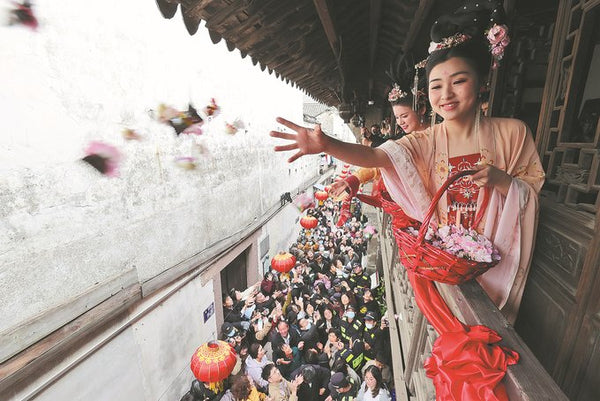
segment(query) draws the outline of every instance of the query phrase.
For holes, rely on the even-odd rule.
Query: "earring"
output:
[[[479,106],[478,106],[476,111],[475,122],[475,133],[478,138],[479,136],[479,131],[481,115],[481,110]]]

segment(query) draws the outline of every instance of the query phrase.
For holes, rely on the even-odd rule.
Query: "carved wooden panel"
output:
[[[543,162],[547,172],[547,180],[544,190],[554,196],[556,201],[578,210],[582,210],[596,214],[600,204],[600,153],[598,149],[600,145],[600,95],[593,89],[600,78],[600,71],[595,66],[599,65],[600,49],[600,9],[598,0],[581,0],[569,2],[570,7],[562,17],[564,21],[564,34],[561,41],[552,45],[560,50],[558,57],[557,76],[553,85],[554,96],[547,114],[544,134]]]
[[[555,280],[571,298],[574,298],[581,274],[582,267],[586,252],[586,243],[580,238],[580,242],[576,241],[561,228],[542,222],[538,229],[537,239],[535,247],[534,256],[535,263],[538,268],[544,270],[546,274],[553,276]]]

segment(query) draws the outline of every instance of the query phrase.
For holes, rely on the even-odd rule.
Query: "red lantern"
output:
[[[332,186],[328,185],[324,187],[324,191],[328,193],[329,193],[329,192],[331,188],[331,187]]]
[[[349,164],[345,164],[342,166],[346,169],[347,169],[351,166]]]
[[[272,269],[282,273],[287,273],[295,266],[296,262],[296,258],[292,254],[282,251],[276,255],[272,258],[271,263],[271,267]]]
[[[210,388],[216,392],[223,389],[222,381],[230,375],[234,368],[237,360],[235,351],[231,345],[223,341],[218,340],[206,343],[200,346],[194,353],[191,358],[190,367],[195,377],[202,382],[209,383]]]
[[[345,169],[340,172],[345,175],[346,173],[347,175],[348,171],[349,170]]]
[[[308,230],[315,228],[318,224],[318,220],[313,216],[305,216],[300,219],[300,223],[302,227]]]
[[[327,199],[329,195],[328,194],[326,191],[317,191],[315,194],[315,198],[320,201],[323,201]]]

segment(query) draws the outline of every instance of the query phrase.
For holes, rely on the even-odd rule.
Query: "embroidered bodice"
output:
[[[448,205],[448,224],[461,224],[464,228],[469,228],[474,220],[477,208],[477,199],[479,192],[479,187],[470,180],[470,177],[466,176],[459,179],[449,186],[447,193]],[[471,154],[449,158],[448,165],[450,175],[459,171],[474,169],[475,165],[480,161],[481,157],[479,153]]]

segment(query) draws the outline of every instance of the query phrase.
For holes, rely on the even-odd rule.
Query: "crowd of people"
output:
[[[238,362],[222,391],[214,392],[208,384],[194,380],[190,390],[181,400],[222,400],[226,401],[259,400],[281,401],[290,400],[340,401],[391,400],[393,393],[388,322],[385,316],[385,310],[383,283],[367,274],[364,263],[371,230],[364,231],[368,220],[361,212],[361,203],[354,198],[350,203],[350,216],[341,227],[337,225],[342,203],[329,199],[306,212],[318,219],[319,225],[313,230],[301,230],[296,241],[289,248],[289,252],[296,257],[296,264],[289,273],[267,272],[261,282],[247,289],[233,289],[223,296],[223,312],[222,339],[232,345],[238,356]]]

